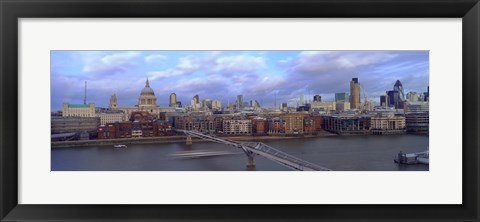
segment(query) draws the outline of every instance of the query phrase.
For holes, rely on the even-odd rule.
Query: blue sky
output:
[[[190,105],[190,99],[197,93],[201,99],[217,99],[222,101],[222,107],[229,101],[234,103],[237,94],[244,94],[244,101],[257,100],[262,106],[273,107],[275,95],[278,103],[286,102],[294,106],[302,93],[310,101],[315,94],[321,95],[323,100],[333,100],[336,92],[349,92],[349,83],[352,77],[357,77],[368,96],[369,100],[375,100],[387,90],[392,90],[396,79],[401,80],[406,93],[412,91],[419,93],[425,92],[429,83],[429,51],[51,51],[51,110],[60,110],[63,102],[78,104],[83,103],[84,89],[84,81],[88,82],[87,102],[95,102],[96,106],[107,107],[111,95],[116,94],[120,106],[134,106],[148,76],[157,97],[157,105],[167,106],[170,93],[175,92],[179,101],[186,105]]]

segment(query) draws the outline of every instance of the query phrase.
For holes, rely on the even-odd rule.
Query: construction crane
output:
[[[362,107],[362,112],[365,112],[366,111],[369,104],[368,100],[368,96],[362,85],[360,85],[360,87],[364,96],[364,99]]]

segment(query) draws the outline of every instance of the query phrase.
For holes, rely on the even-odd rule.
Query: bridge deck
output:
[[[204,134],[200,132],[196,131],[176,130],[183,132],[188,135],[200,138],[206,140],[210,141],[224,144],[236,147],[242,149],[247,152],[250,152],[254,154],[259,155],[278,163],[294,170],[305,171],[329,171],[330,169],[314,164],[296,157],[283,152],[267,145],[263,143],[257,142],[242,142],[226,139]]]

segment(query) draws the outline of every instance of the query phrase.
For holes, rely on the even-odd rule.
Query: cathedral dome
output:
[[[142,89],[141,94],[142,95],[154,95],[154,92],[152,88],[150,88],[148,78],[146,81],[146,84],[144,88]]]
[[[156,107],[156,102],[157,100],[153,89],[149,87],[149,82],[148,78],[147,78],[145,87],[142,90],[138,100],[138,106],[142,108],[152,108]]]

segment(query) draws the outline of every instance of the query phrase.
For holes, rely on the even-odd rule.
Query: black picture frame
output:
[[[120,0],[116,1],[102,0],[98,1],[90,0],[0,0],[1,25],[0,94],[0,215],[1,221],[120,221],[191,221],[195,220],[216,221],[374,221],[479,221],[479,141],[477,137],[479,133],[479,104],[480,5],[477,0],[279,0]],[[462,18],[463,70],[462,80],[463,124],[463,176],[463,204],[459,205],[22,205],[18,205],[18,156],[17,152],[18,140],[18,42],[18,18],[76,18],[78,17],[96,18],[169,17],[201,17],[224,18],[230,17],[287,18],[337,17],[384,18]]]

